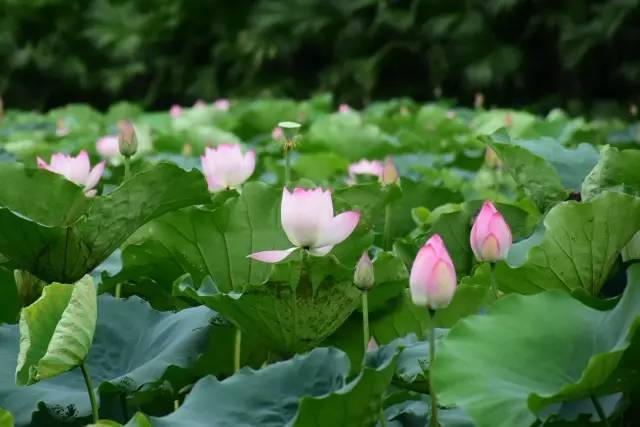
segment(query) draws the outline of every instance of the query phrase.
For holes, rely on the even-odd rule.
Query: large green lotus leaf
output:
[[[44,379],[54,377],[78,366],[85,358],[91,346],[95,329],[97,314],[97,305],[96,290],[90,276],[86,276],[75,284],[66,284],[54,283],[44,288],[41,297],[29,306],[22,309],[19,322],[20,340],[20,351],[18,357],[16,372],[16,382],[20,385],[29,385]]]
[[[497,277],[502,290],[524,293],[533,293],[548,289],[561,289],[569,291],[581,288],[594,296],[598,295],[622,249],[640,228],[640,199],[620,193],[604,193],[591,201],[578,203],[573,201],[564,202],[557,205],[547,214],[541,227],[528,239],[513,245],[506,262],[497,265]]]
[[[585,179],[582,185],[582,196],[583,200],[589,200],[596,196],[600,193],[607,190],[620,191],[636,195],[640,195],[640,158],[640,150],[621,150],[607,145],[602,148],[600,160],[590,173]]]
[[[205,203],[210,200],[203,177],[198,171],[186,172],[172,164],[164,163],[138,174],[106,196],[99,196],[87,199],[80,188],[49,172],[12,167],[11,186],[0,187],[0,251],[12,267],[28,271],[46,281],[74,282],[97,266],[139,227],[152,219],[170,211],[191,205]],[[21,193],[41,192],[47,194],[33,199],[33,203],[20,203],[14,189],[20,189]],[[0,174],[7,173],[4,165],[0,165]]]
[[[640,324],[640,265],[630,267],[628,285],[622,298],[612,310],[602,311],[584,305],[565,292],[553,290],[531,296],[511,295],[502,298],[489,308],[487,314],[469,317],[452,328],[437,353],[432,370],[433,379],[441,404],[459,406],[480,426],[507,427],[530,426],[540,415],[540,411],[552,403],[581,399],[636,387],[640,382],[632,375],[640,353],[638,328]]]
[[[14,421],[13,417],[11,413],[4,409],[0,408],[0,427],[14,427]]]
[[[155,427],[169,426],[174,427],[201,425],[268,426],[317,426],[318,420],[323,419],[323,425],[348,426],[374,426],[381,403],[384,391],[390,383],[396,364],[397,347],[390,346],[383,351],[367,359],[360,374],[351,381],[346,380],[350,370],[349,358],[339,350],[332,348],[318,348],[305,355],[298,355],[289,360],[271,365],[257,371],[245,368],[226,380],[220,381],[210,375],[198,381],[181,406],[173,413],[164,417],[150,417],[151,424]],[[141,425],[133,421],[128,426]]]
[[[21,306],[20,300],[18,294],[13,271],[2,267],[0,267],[0,324],[5,323],[14,323],[17,321]]]
[[[507,133],[503,130],[482,138],[486,142],[493,148],[503,163],[505,168],[512,176],[519,187],[536,205],[542,212],[559,200],[565,200],[569,193],[566,189],[557,170],[543,158],[529,150],[511,141]]]
[[[153,310],[146,302],[134,296],[125,300],[103,295],[98,298],[98,309],[99,313],[94,340],[85,363],[96,387],[100,391],[101,399],[109,400],[116,392],[131,395],[159,382],[172,366],[188,368],[193,365],[207,343],[210,322],[216,314],[205,307],[188,308],[177,313],[160,312]],[[0,404],[13,413],[17,426],[28,426],[33,417],[47,419],[45,425],[49,427],[61,425],[86,425],[91,412],[83,377],[79,368],[29,386],[16,386],[14,374],[19,344],[19,331],[16,325],[0,326]],[[104,407],[100,411],[109,409]]]

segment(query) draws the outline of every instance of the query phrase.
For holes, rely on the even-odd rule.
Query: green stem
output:
[[[284,149],[285,165],[285,185],[287,188],[290,182],[290,150],[287,148]]]
[[[241,348],[242,332],[240,329],[236,329],[235,336],[234,360],[234,372],[236,372],[240,370],[241,360]]]
[[[599,401],[597,397],[595,395],[591,395],[591,400],[597,412],[600,419],[606,427],[610,427],[610,424]]]
[[[125,393],[121,392],[119,394],[119,398],[123,415],[124,415],[124,419],[130,419],[127,406],[126,397]]]
[[[116,286],[115,291],[115,295],[113,295],[117,298],[120,298],[121,296],[121,292],[122,284],[120,281]]]
[[[95,391],[93,387],[92,381],[85,364],[83,362],[79,364],[84,377],[85,382],[91,405],[92,411],[93,420],[94,424],[97,424],[99,419],[97,402],[96,399]]]
[[[384,408],[381,407],[379,415],[379,419],[380,421],[381,427],[387,427],[386,417],[385,416],[384,412]]]
[[[180,405],[180,403],[178,399],[175,399],[174,402],[174,411],[177,411],[179,409]]]
[[[385,250],[389,250],[390,240],[391,223],[391,219],[392,213],[390,204],[387,204],[385,208],[385,219],[383,235],[383,246]]]
[[[128,156],[124,156],[124,181],[126,181],[129,179],[130,175],[130,157]]]
[[[438,418],[438,407],[436,393],[433,384],[433,363],[436,355],[435,332],[435,310],[429,309],[430,320],[429,323],[429,390],[431,401],[431,412],[430,427],[439,427]]]
[[[368,293],[366,290],[362,292],[362,307],[363,327],[364,349],[364,354],[367,354],[368,345],[370,337],[369,330],[368,302]]]
[[[496,263],[494,262],[490,262],[491,278],[491,286],[495,296],[497,300],[498,299],[500,295],[499,294],[499,290],[496,275]]]

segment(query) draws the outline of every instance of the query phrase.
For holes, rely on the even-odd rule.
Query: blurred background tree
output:
[[[402,96],[428,101],[439,94],[470,104],[476,92],[482,92],[490,105],[527,106],[540,112],[559,105],[579,110],[591,109],[600,100],[615,100],[621,105],[639,101],[640,79],[640,0],[583,0],[561,1],[525,0],[49,0],[0,0],[0,93],[10,107],[45,109],[70,102],[88,102],[100,108],[122,99],[137,101],[147,108],[164,108],[173,103],[190,103],[199,98],[210,100],[218,97],[270,95],[302,98],[321,91],[333,91],[337,100],[359,105],[369,100]]]

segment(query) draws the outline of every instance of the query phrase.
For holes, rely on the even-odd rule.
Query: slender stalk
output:
[[[610,424],[598,399],[595,395],[591,395],[591,400],[597,412],[600,419],[606,427],[610,427]]]
[[[362,305],[363,327],[364,349],[364,353],[366,354],[370,337],[369,328],[368,304],[368,293],[366,290],[362,292]]]
[[[290,182],[290,151],[289,149],[285,147],[284,151],[285,163],[285,186],[289,187],[288,186]]]
[[[391,205],[387,204],[385,208],[385,218],[383,236],[383,246],[385,250],[389,250],[390,243],[391,221],[392,212],[391,209]]]
[[[128,156],[124,156],[124,181],[126,181],[129,179],[130,175],[130,157]]]
[[[491,286],[495,296],[497,300],[498,299],[500,295],[496,276],[496,263],[494,262],[490,262],[491,278]]]
[[[381,407],[379,415],[379,419],[380,421],[381,427],[387,427],[386,417],[384,413],[384,408]]]
[[[174,411],[177,411],[179,409],[180,405],[180,403],[178,399],[175,399],[174,402]]]
[[[119,394],[119,398],[124,419],[130,419],[127,406],[126,397],[125,393],[121,392]]]
[[[80,365],[81,370],[83,374],[86,386],[90,401],[92,410],[92,415],[94,424],[97,424],[99,419],[97,402],[96,399],[95,391],[93,387],[92,381],[85,364],[83,361]]]
[[[436,355],[435,332],[435,310],[429,309],[430,320],[429,325],[429,390],[431,401],[431,412],[430,427],[439,427],[438,418],[438,408],[436,392],[433,386],[433,363]]]
[[[119,298],[121,297],[121,292],[122,284],[120,281],[116,286],[115,291],[114,297]]]
[[[235,336],[234,359],[234,372],[236,372],[240,370],[241,364],[241,348],[242,332],[240,329],[236,329]]]

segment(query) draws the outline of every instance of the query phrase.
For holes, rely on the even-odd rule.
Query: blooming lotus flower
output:
[[[475,256],[478,261],[484,261],[495,262],[505,259],[512,245],[512,237],[510,229],[502,216],[492,203],[488,201],[484,203],[480,212],[476,218],[471,231],[470,238],[471,247]]]
[[[440,236],[436,234],[429,239],[419,251],[412,266],[410,277],[410,290],[413,303],[420,306],[426,306],[432,309],[443,308],[449,305],[453,297],[456,287],[456,273],[453,263],[443,242]]]
[[[313,256],[324,256],[332,250],[333,246],[343,241],[353,232],[359,221],[360,213],[355,211],[349,211],[334,216],[331,194],[329,190],[324,191],[320,188],[309,190],[296,187],[292,193],[284,187],[281,205],[281,222],[288,239],[295,246],[285,250],[275,250],[258,252],[249,255],[252,259],[264,262],[275,263],[283,260],[294,251],[299,248],[307,249]]]
[[[352,111],[351,107],[347,104],[345,103],[341,103],[338,108],[338,112],[341,113],[347,113]]]
[[[88,153],[83,149],[76,157],[61,153],[56,153],[51,156],[50,165],[38,156],[37,160],[37,164],[39,168],[48,170],[52,172],[63,176],[68,180],[83,187],[86,196],[90,197],[96,195],[96,190],[94,189],[104,172],[105,162],[101,161],[91,169]]]
[[[120,155],[119,146],[119,137],[112,135],[108,135],[100,138],[96,141],[96,149],[100,156],[107,159],[116,158]]]
[[[206,147],[205,151],[205,155],[201,156],[201,160],[202,168],[208,184],[209,191],[215,192],[230,188],[237,188],[251,176],[255,168],[255,150],[251,150],[244,154],[242,153],[240,144],[221,144],[214,148]]]
[[[181,116],[183,110],[181,106],[176,104],[172,105],[169,111],[170,114],[173,119],[177,118]]]
[[[228,111],[230,107],[230,101],[227,99],[217,99],[213,104],[214,108],[223,111]]]
[[[380,161],[376,160],[371,161],[364,159],[350,165],[348,169],[349,176],[353,181],[356,175],[370,175],[377,176],[380,180],[383,174],[384,166]]]

